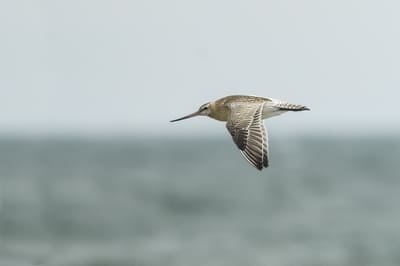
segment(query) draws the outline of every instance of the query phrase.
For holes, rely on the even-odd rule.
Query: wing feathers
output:
[[[260,170],[268,166],[268,144],[267,133],[263,125],[262,116],[263,103],[253,103],[249,105],[249,103],[239,104],[237,103],[231,106],[231,114],[226,126],[232,136],[234,141],[247,161],[255,167]]]

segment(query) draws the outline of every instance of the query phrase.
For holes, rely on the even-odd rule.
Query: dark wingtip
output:
[[[262,171],[264,167],[262,163],[257,163],[259,164],[255,165],[255,168],[260,171]]]

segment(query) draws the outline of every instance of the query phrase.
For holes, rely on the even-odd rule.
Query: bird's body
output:
[[[269,165],[268,146],[268,141],[267,132],[263,124],[263,120],[283,113],[289,111],[302,111],[310,109],[302,105],[292,104],[287,102],[274,99],[254,96],[238,95],[231,95],[202,105],[197,112],[181,118],[170,121],[173,122],[196,116],[208,116],[220,121],[227,121],[226,126],[238,148],[249,163],[260,170]]]

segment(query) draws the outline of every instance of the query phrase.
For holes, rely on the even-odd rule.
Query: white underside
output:
[[[276,107],[276,105],[281,102],[274,100],[271,102],[266,102],[263,107],[262,118],[262,119],[266,119],[271,117],[280,115],[288,111],[284,111],[278,109],[280,108]]]

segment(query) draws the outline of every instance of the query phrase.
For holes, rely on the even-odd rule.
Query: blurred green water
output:
[[[3,138],[0,143],[0,265],[172,265],[176,266],[185,265],[347,265],[400,265],[400,138],[314,138],[274,139],[271,142],[271,167],[261,172],[249,166],[229,139],[121,139],[107,140],[61,139],[21,139]]]

